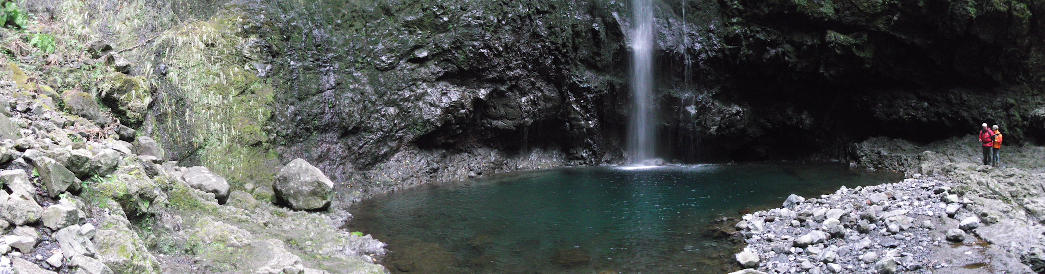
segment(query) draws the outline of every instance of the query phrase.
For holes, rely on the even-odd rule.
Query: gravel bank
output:
[[[748,246],[735,255],[738,264],[748,268],[739,272],[808,273],[980,272],[1041,273],[1045,270],[1045,258],[1042,251],[1045,238],[1041,206],[1045,192],[1039,160],[1044,154],[1041,147],[1013,147],[1010,168],[993,168],[972,163],[973,158],[958,150],[962,139],[954,139],[926,146],[907,144],[890,146],[875,143],[895,144],[902,141],[878,138],[855,146],[861,156],[857,165],[905,171],[909,178],[897,183],[850,189],[843,187],[834,193],[808,199],[793,195],[779,208],[747,214],[735,225]]]

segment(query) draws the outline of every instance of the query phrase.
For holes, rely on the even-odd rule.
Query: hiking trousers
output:
[[[991,165],[992,163],[992,147],[982,147],[983,161],[983,165]]]
[[[996,167],[1000,166],[1000,148],[993,148],[992,151],[992,164]]]

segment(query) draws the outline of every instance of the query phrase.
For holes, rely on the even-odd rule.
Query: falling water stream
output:
[[[632,0],[633,20],[630,45],[632,50],[631,74],[632,112],[629,128],[628,161],[633,164],[643,164],[655,158],[655,147],[654,143],[656,135],[654,117],[652,72],[654,31],[653,26],[654,20],[652,4],[650,0]]]

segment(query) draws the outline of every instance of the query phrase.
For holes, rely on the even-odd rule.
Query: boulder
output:
[[[88,178],[91,174],[92,170],[91,165],[91,160],[93,156],[90,151],[83,149],[76,149],[60,154],[57,158],[58,161],[77,176],[77,178],[84,179]]]
[[[736,254],[735,257],[738,262],[741,265],[745,267],[757,267],[760,262],[760,258],[750,247],[745,247],[742,252]]]
[[[822,262],[827,263],[832,263],[838,260],[838,254],[834,251],[830,251],[825,252],[820,258]]]
[[[841,265],[836,263],[829,263],[828,262],[827,267],[831,272],[836,273],[841,273],[843,269]]]
[[[950,229],[946,231],[946,240],[954,242],[960,242],[964,241],[965,237],[965,233],[963,230],[959,229]]]
[[[133,153],[143,156],[152,156],[162,160],[165,156],[165,152],[163,148],[153,139],[149,137],[145,136],[140,136],[134,140],[133,147]]]
[[[95,41],[90,44],[87,51],[94,59],[100,58],[110,52],[113,48],[107,43],[103,41]]]
[[[273,188],[277,198],[288,205],[292,208],[298,210],[320,210],[328,207],[333,196],[333,182],[318,169],[304,160],[299,158],[292,161],[282,168],[278,174],[275,182]]]
[[[867,252],[859,257],[859,259],[865,263],[871,263],[875,262],[878,258],[878,255],[874,252]]]
[[[61,99],[64,104],[64,109],[70,113],[84,118],[99,125],[104,125],[108,123],[110,119],[100,107],[97,102],[98,101],[93,94],[75,89],[71,89],[62,93]]]
[[[51,256],[46,259],[46,263],[52,266],[52,267],[59,268],[63,266],[64,258],[63,254],[59,251],[60,252],[53,252]]]
[[[144,245],[143,241],[132,231],[127,227],[126,220],[113,221],[111,217],[109,223],[100,225],[101,229],[98,229],[93,241],[97,250],[97,254],[96,258],[115,272],[120,273],[152,273],[158,271],[155,259]]]
[[[95,152],[89,163],[90,168],[93,173],[101,177],[107,176],[116,170],[119,164],[121,157],[118,151],[111,149],[97,149]]]
[[[31,262],[27,260],[17,257],[10,259],[12,260],[12,264],[17,273],[24,274],[44,274],[57,273],[55,272],[46,270]]]
[[[844,234],[845,229],[844,229],[839,220],[830,218],[825,220],[822,225],[822,229],[826,232],[832,235],[837,236]]]
[[[135,140],[137,134],[136,130],[133,129],[129,127],[123,125],[119,125],[116,129],[116,134],[117,132],[118,138],[122,141],[131,142]]]
[[[109,107],[122,124],[134,127],[139,125],[144,121],[149,105],[153,100],[150,87],[147,80],[141,76],[130,76],[122,73],[114,72],[103,78],[98,84],[98,93],[102,103]]]
[[[894,258],[890,256],[886,256],[886,257],[878,261],[875,265],[875,269],[877,273],[888,273],[886,274],[896,273],[898,267],[897,262]]]
[[[301,259],[297,256],[287,251],[283,247],[283,243],[277,240],[271,239],[270,240],[256,241],[247,246],[247,254],[251,262],[247,263],[253,267],[253,273],[266,274],[293,273],[301,273],[306,271]]]
[[[765,274],[765,272],[760,271],[753,269],[745,269],[741,270],[728,273],[730,274]]]
[[[9,222],[15,225],[23,225],[38,222],[43,212],[43,208],[37,204],[34,200],[27,199],[23,197],[11,195],[7,200],[0,201],[0,217]]]
[[[814,230],[797,238],[794,242],[793,245],[797,247],[804,247],[825,241],[829,237],[828,233],[822,231]]]
[[[783,207],[788,208],[790,208],[801,203],[805,201],[805,198],[795,194],[792,194],[787,197],[783,204]]]
[[[78,224],[80,217],[79,212],[76,206],[67,200],[63,199],[60,203],[52,205],[44,209],[42,219],[45,226],[54,230],[57,230],[67,226]]]
[[[979,218],[975,216],[971,216],[961,220],[960,223],[959,228],[962,230],[968,231],[976,228],[979,227],[981,222]]]
[[[959,209],[961,208],[961,204],[957,203],[951,203],[946,206],[945,210],[946,214],[950,217],[954,217]]]
[[[16,140],[22,137],[20,129],[8,116],[0,113],[0,140]]]
[[[188,185],[202,191],[214,194],[216,199],[220,202],[224,203],[228,198],[230,186],[223,177],[213,173],[205,167],[199,166],[195,166],[187,169],[182,176]]]
[[[20,235],[8,235],[6,236],[0,237],[0,241],[4,242],[11,247],[16,249],[25,254],[32,252],[33,249],[37,243],[37,239],[30,236]]]
[[[12,170],[8,170],[0,171],[0,181],[3,185],[12,190],[12,196],[19,196],[30,200],[36,192],[36,188],[29,180],[28,174],[23,169],[14,169]]]
[[[43,156],[31,158],[33,164],[40,176],[40,180],[46,189],[49,195],[53,198],[66,191],[75,192],[79,192],[81,185],[81,181],[68,169],[54,160]]]
[[[93,256],[96,252],[95,246],[89,239],[88,235],[84,235],[82,232],[82,227],[77,225],[72,225],[59,230],[52,235],[57,240],[62,251],[66,258],[73,258],[77,256]]]
[[[69,262],[69,265],[77,268],[77,272],[82,271],[87,274],[110,274],[114,273],[111,269],[101,262],[93,258],[82,255],[76,255],[78,256],[73,256]]]
[[[840,220],[840,219],[843,215],[847,213],[845,210],[839,209],[831,209],[827,211],[825,218],[829,219],[833,219]]]

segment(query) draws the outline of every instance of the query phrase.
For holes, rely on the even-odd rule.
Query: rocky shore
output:
[[[316,168],[300,159],[283,166],[272,191],[281,204],[231,187],[229,181],[204,166],[182,166],[168,159],[164,149],[149,137],[139,135],[120,120],[146,99],[133,95],[133,86],[121,84],[107,91],[115,102],[108,107],[93,100],[81,100],[95,95],[75,90],[65,91],[61,96],[42,83],[26,77],[17,61],[9,61],[0,82],[0,273],[199,273],[220,272],[243,273],[343,273],[346,269],[356,273],[382,273],[387,271],[375,262],[385,253],[384,244],[367,235],[341,230],[337,215],[312,211],[329,207],[333,194],[333,183]],[[116,80],[130,77],[121,72],[109,71]]]
[[[739,273],[859,273],[932,272],[953,273],[974,272],[1045,273],[1045,228],[1041,222],[1044,218],[1045,178],[1040,160],[1045,154],[1045,148],[1031,146],[1007,148],[1006,167],[996,168],[974,164],[975,154],[966,152],[965,138],[957,138],[922,146],[888,138],[873,138],[852,147],[858,158],[854,165],[903,171],[909,178],[897,183],[850,189],[843,187],[834,193],[808,199],[795,195],[789,196],[780,208],[746,214],[736,226],[748,246],[734,256],[738,264],[747,268]]]

